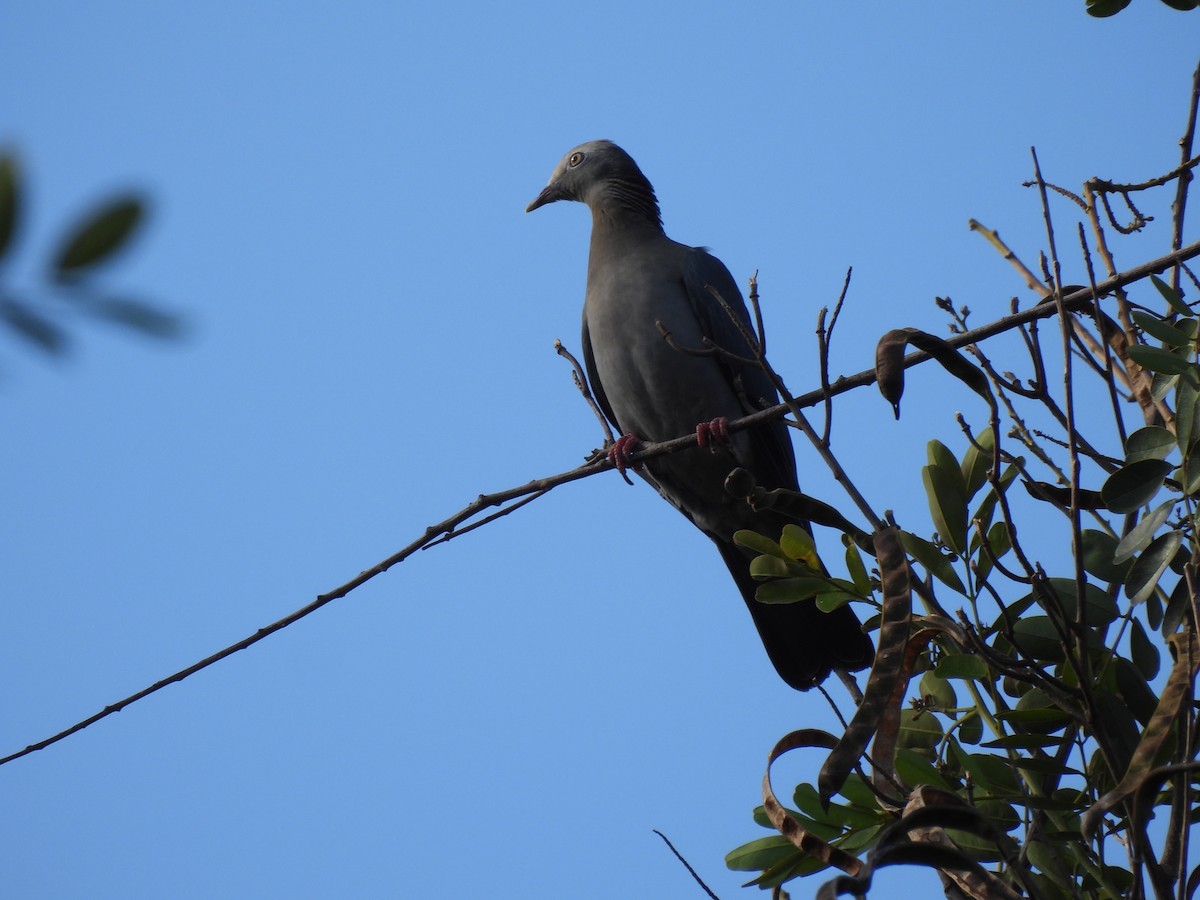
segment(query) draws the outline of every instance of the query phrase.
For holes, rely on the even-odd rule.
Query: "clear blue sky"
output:
[[[657,187],[671,236],[712,247],[741,281],[758,268],[776,363],[797,391],[815,386],[812,326],[853,264],[855,281],[834,351],[835,374],[867,368],[879,333],[906,324],[944,332],[935,293],[970,305],[979,324],[1002,313],[1022,285],[965,222],[973,216],[996,228],[1032,261],[1044,242],[1027,149],[1036,144],[1048,177],[1073,186],[1092,175],[1139,181],[1174,166],[1200,20],[1145,0],[1110,21],[1089,20],[1078,2],[475,4],[67,3],[45,0],[0,10],[0,141],[18,151],[32,195],[8,285],[32,297],[54,238],[76,212],[119,188],[147,190],[154,211],[138,244],[105,273],[105,284],[180,312],[190,325],[186,341],[160,345],[81,319],[72,356],[59,365],[0,333],[0,402],[4,439],[0,516],[0,753],[19,749],[269,623],[383,558],[480,494],[574,467],[601,439],[551,342],[577,347],[589,218],[579,205],[522,214],[562,153],[581,140],[608,137],[628,148]],[[0,769],[4,893],[16,897],[699,897],[699,891],[650,829],[663,830],[721,897],[759,896],[722,865],[724,852],[764,832],[750,821],[768,748],[795,726],[830,727],[821,698],[792,692],[775,679],[735,590],[708,542],[643,485],[628,488],[613,474],[562,487],[517,515],[417,557],[285,632],[50,749]],[[932,372],[914,374],[901,424],[872,389],[838,406],[836,444],[865,491],[916,531],[930,531],[918,474],[929,436],[962,448],[953,413],[984,419],[967,392]],[[843,498],[810,450],[799,447],[802,485],[836,504]],[[940,896],[931,873],[887,875],[879,890],[904,884]],[[780,786],[811,776],[815,757],[780,765]],[[1163,228],[1146,242],[1146,258],[1167,249]]]

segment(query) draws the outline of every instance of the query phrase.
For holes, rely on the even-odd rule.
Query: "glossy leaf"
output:
[[[859,549],[849,538],[844,536],[843,540],[846,545],[845,556],[846,567],[856,590],[863,597],[869,596],[872,591],[872,587],[868,572]]]
[[[1128,436],[1125,447],[1126,455],[1126,462],[1134,462],[1141,459],[1165,459],[1176,446],[1176,435],[1162,426],[1146,426],[1139,429]]]
[[[756,532],[749,530],[739,530],[732,535],[735,544],[760,553],[786,560],[788,556],[776,542]]]
[[[1144,602],[1157,585],[1160,577],[1174,558],[1182,543],[1182,534],[1176,531],[1170,531],[1157,537],[1138,558],[1130,570],[1125,583],[1125,593],[1134,605]]]
[[[819,571],[821,566],[820,561],[816,553],[814,540],[810,532],[798,525],[789,524],[784,526],[780,540],[780,547],[789,557],[805,564],[815,571]]]
[[[1105,502],[1110,510],[1117,513],[1127,513],[1135,511],[1153,499],[1161,487],[1166,477],[1175,468],[1169,463],[1161,460],[1145,459],[1125,465],[1107,479],[1101,490]]]
[[[123,197],[104,206],[77,225],[64,242],[63,247],[55,261],[54,268],[58,278],[78,277],[85,270],[106,260],[127,243],[143,217],[143,203],[135,197]]]
[[[1175,400],[1176,416],[1176,434],[1178,446],[1187,451],[1200,437],[1200,388],[1187,379],[1181,379],[1178,384]]]
[[[1157,532],[1168,519],[1175,504],[1175,500],[1168,500],[1151,510],[1138,523],[1117,545],[1114,551],[1113,562],[1118,566],[1131,559],[1149,545]]]

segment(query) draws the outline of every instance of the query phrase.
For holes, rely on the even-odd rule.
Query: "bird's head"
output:
[[[594,208],[607,199],[638,209],[661,225],[657,203],[652,187],[635,162],[622,148],[608,140],[594,140],[577,146],[565,154],[554,170],[547,185],[527,207],[526,213],[558,200],[572,200],[582,202]]]

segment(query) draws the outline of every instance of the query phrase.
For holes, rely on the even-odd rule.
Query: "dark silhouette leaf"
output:
[[[112,201],[87,217],[71,231],[54,263],[55,274],[60,278],[78,277],[86,270],[106,260],[126,243],[143,217],[143,202],[136,197],[128,196]]]
[[[1175,653],[1176,660],[1149,724],[1145,727],[1123,777],[1114,789],[1102,796],[1081,818],[1081,832],[1087,840],[1091,839],[1104,815],[1139,789],[1149,775],[1161,748],[1170,735],[1181,711],[1190,694],[1190,686],[1200,659],[1200,647],[1194,634],[1171,635],[1168,639]]]
[[[928,572],[948,587],[960,594],[966,595],[966,590],[953,565],[952,560],[946,556],[933,544],[908,532],[901,531],[900,538],[903,546]]]
[[[1115,513],[1128,513],[1137,510],[1154,498],[1166,477],[1174,468],[1169,462],[1153,459],[1143,459],[1124,466],[1108,478],[1100,491],[1108,508]]]
[[[183,320],[177,315],[135,300],[124,298],[101,298],[86,304],[86,309],[94,315],[138,331],[149,336],[166,339],[174,339],[182,336],[184,332]]]
[[[0,261],[6,255],[16,230],[20,207],[19,183],[15,157],[10,153],[0,154]]]

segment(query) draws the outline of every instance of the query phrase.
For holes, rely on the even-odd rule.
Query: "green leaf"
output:
[[[1178,445],[1185,453],[1200,436],[1200,388],[1187,378],[1179,380],[1175,401],[1176,405],[1176,436]]]
[[[960,679],[989,680],[987,665],[982,658],[974,655],[962,654],[945,654],[937,663],[935,671],[940,678],[948,680],[953,679]]]
[[[960,594],[965,595],[966,591],[949,558],[945,556],[931,543],[908,532],[901,531],[900,538],[905,550],[928,572],[948,587]]]
[[[1115,620],[1119,613],[1116,600],[1095,584],[1085,582],[1086,621],[1090,627],[1104,626]],[[1045,580],[1047,585],[1052,590],[1066,617],[1073,621],[1077,615],[1077,586],[1074,579],[1056,577]],[[1053,601],[1049,598],[1043,605],[1047,606]]]
[[[861,597],[868,597],[872,591],[872,587],[867,569],[857,546],[846,536],[842,536],[846,545],[845,556],[847,571],[850,576],[856,590]]]
[[[142,219],[144,207],[142,201],[136,197],[126,196],[111,202],[93,213],[75,227],[66,240],[54,264],[56,275],[60,278],[78,277],[85,270],[105,261],[128,241]]]
[[[961,474],[964,487],[964,497],[969,501],[987,482],[987,478],[993,463],[995,443],[993,430],[989,427],[975,437],[976,442],[984,452],[977,449],[975,444],[969,444],[961,464]]]
[[[807,600],[819,593],[828,590],[829,586],[826,580],[816,577],[798,577],[772,581],[762,584],[757,588],[755,596],[759,602],[771,604],[784,603],[793,603]]]
[[[1159,528],[1166,522],[1175,504],[1175,500],[1168,500],[1156,507],[1143,517],[1133,529],[1117,544],[1113,557],[1114,564],[1119,566],[1132,558],[1150,544]]]
[[[789,559],[778,543],[756,532],[749,530],[739,530],[732,535],[735,544],[760,553],[786,560]]]
[[[922,700],[941,710],[950,710],[957,707],[957,699],[955,691],[951,684],[934,671],[926,671],[919,682],[918,690]]]
[[[1136,310],[1131,313],[1133,321],[1147,334],[1174,348],[1189,347],[1193,342],[1193,336],[1183,329],[1188,326],[1178,327],[1151,313]],[[1193,320],[1185,319],[1185,323]]]
[[[915,750],[902,746],[896,750],[895,765],[895,771],[899,778],[910,787],[925,784],[942,787],[948,790],[953,790],[953,786],[943,777],[936,767]],[[935,718],[930,715],[930,719]]]
[[[993,565],[992,559],[1001,559],[1008,553],[1012,546],[1007,523],[1000,521],[992,524],[987,533],[987,549],[980,553],[976,565],[977,580],[981,583],[986,580]]]
[[[755,558],[750,562],[749,570],[752,577],[761,578],[778,578],[804,576],[812,575],[811,571],[790,559],[781,559],[775,556],[763,555]]]
[[[1117,687],[1122,700],[1139,723],[1144,726],[1150,722],[1158,703],[1158,698],[1138,669],[1128,660],[1119,657],[1114,660]]]
[[[769,868],[784,858],[801,852],[782,835],[773,835],[754,840],[740,846],[726,854],[725,861],[728,868],[735,871],[757,871]]]
[[[1143,459],[1165,459],[1176,446],[1176,435],[1167,429],[1159,426],[1146,426],[1139,429],[1128,436],[1125,447],[1126,455],[1126,462],[1133,462]]]
[[[1136,605],[1144,602],[1157,586],[1159,579],[1176,554],[1182,542],[1182,534],[1176,531],[1169,531],[1156,538],[1133,565],[1125,582],[1125,591],[1132,604]]]
[[[981,716],[975,712],[966,713],[961,719],[957,732],[959,740],[967,744],[977,745],[982,737],[982,731],[983,725]]]
[[[1128,356],[1136,363],[1149,371],[1172,375],[1181,375],[1190,369],[1192,364],[1187,357],[1161,348],[1138,344],[1131,344],[1127,349]]]
[[[1184,317],[1192,315],[1192,309],[1183,301],[1181,293],[1156,275],[1151,275],[1150,280],[1163,297],[1174,312]]]
[[[9,248],[16,229],[21,202],[15,156],[7,152],[0,156],[0,259],[3,259]]]
[[[1060,735],[1034,734],[1011,734],[984,743],[979,746],[990,749],[1009,749],[1026,750],[1061,745],[1064,737]]]
[[[780,540],[780,548],[791,558],[807,564],[813,571],[820,571],[821,564],[816,552],[813,537],[806,529],[794,524],[789,524],[784,526]]]
[[[947,448],[935,439],[928,444],[928,452],[932,462],[921,471],[935,528],[943,541],[960,555],[965,554],[967,547],[967,511],[964,485],[959,464]]]
[[[1157,648],[1151,641],[1140,621],[1133,618],[1132,623],[1130,647],[1132,662],[1145,679],[1150,680],[1157,676],[1160,666],[1160,656]]]
[[[1175,479],[1182,484],[1184,493],[1189,497],[1194,496],[1200,491],[1200,453],[1195,452],[1197,448],[1193,447],[1178,470]]]
[[[1093,529],[1084,529],[1081,534],[1081,548],[1082,561],[1085,572],[1105,582],[1110,582],[1123,579],[1121,572],[1113,562],[1118,542],[1116,538],[1106,532]]]
[[[1153,499],[1162,485],[1165,478],[1175,467],[1163,460],[1145,459],[1125,465],[1106,480],[1100,492],[1108,509],[1117,513],[1127,513],[1135,511]]]

